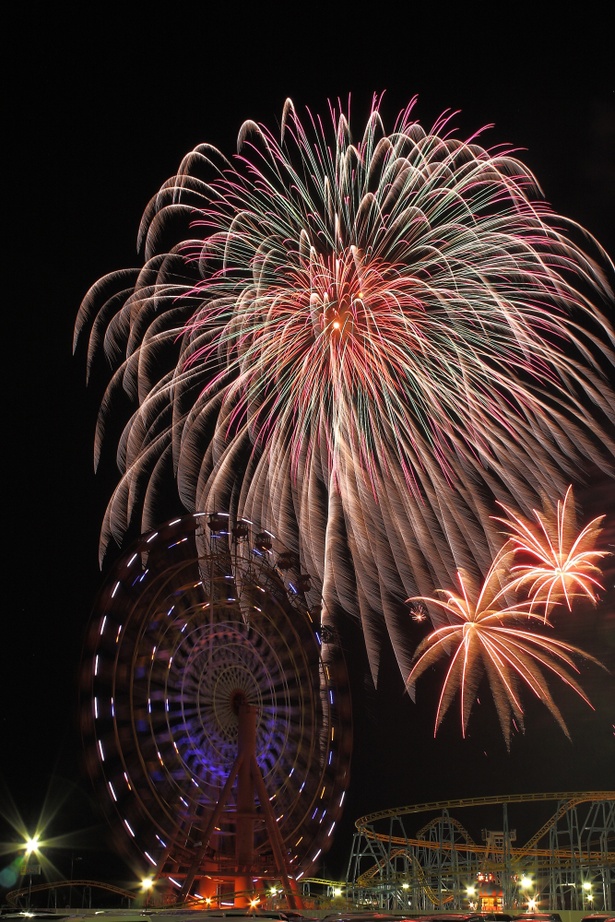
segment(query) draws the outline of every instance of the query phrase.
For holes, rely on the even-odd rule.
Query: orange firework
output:
[[[469,718],[482,677],[487,677],[504,737],[509,747],[513,717],[524,730],[524,712],[520,693],[524,684],[544,703],[568,737],[568,730],[549,688],[545,673],[556,676],[592,706],[575,677],[579,670],[574,661],[579,658],[601,665],[591,656],[574,646],[520,627],[520,623],[530,621],[544,624],[546,619],[534,612],[535,598],[512,602],[519,580],[509,581],[509,567],[513,553],[507,543],[498,553],[482,585],[477,584],[465,571],[458,571],[460,591],[440,590],[444,598],[413,598],[410,602],[423,602],[439,608],[452,622],[435,630],[424,639],[416,650],[406,687],[414,701],[417,679],[445,654],[451,657],[438,702],[434,734],[438,729],[456,694],[460,691],[462,732],[465,738]]]
[[[537,605],[544,606],[544,620],[559,602],[564,602],[571,611],[573,598],[586,597],[596,605],[599,591],[604,589],[599,579],[601,572],[596,562],[607,556],[608,552],[596,549],[604,516],[596,517],[579,532],[572,488],[570,485],[563,500],[557,502],[557,507],[542,514],[534,509],[533,512],[538,526],[513,513],[509,508],[500,504],[510,519],[495,518],[505,525],[509,540],[508,545],[516,556],[521,555],[522,562],[512,566],[511,573],[516,575],[512,585],[516,589],[525,589],[532,601],[532,611]]]

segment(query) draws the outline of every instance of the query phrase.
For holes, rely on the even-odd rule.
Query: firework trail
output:
[[[561,494],[589,463],[613,475],[615,400],[609,377],[614,365],[613,332],[599,305],[610,300],[608,257],[588,235],[550,210],[532,173],[507,148],[483,148],[476,135],[460,141],[447,112],[427,131],[413,118],[414,99],[387,134],[376,96],[363,133],[353,139],[349,114],[332,105],[328,121],[309,114],[302,122],[290,100],[284,109],[279,140],[265,127],[247,121],[240,131],[237,155],[229,159],[206,143],[192,151],[147,207],[139,232],[144,266],[102,278],[85,297],[76,325],[76,336],[89,338],[89,369],[103,350],[115,369],[102,402],[95,455],[125,391],[133,408],[117,449],[121,478],[109,505],[103,528],[102,549],[141,515],[144,529],[156,525],[158,508],[176,476],[180,499],[188,511],[222,509],[258,521],[300,557],[329,618],[341,609],[360,616],[372,672],[377,678],[382,640],[389,635],[403,675],[407,676],[413,654],[403,600],[451,583],[460,568],[484,578],[501,540],[491,516],[496,500],[529,515],[542,493]]]

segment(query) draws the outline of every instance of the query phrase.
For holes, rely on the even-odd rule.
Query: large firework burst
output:
[[[158,500],[175,474],[182,503],[191,511],[223,508],[268,526],[298,555],[323,597],[325,614],[340,608],[360,614],[373,674],[377,676],[382,636],[388,631],[403,674],[407,675],[412,652],[401,600],[450,583],[459,567],[484,576],[500,541],[491,516],[494,498],[529,513],[540,492],[562,492],[584,458],[613,473],[615,401],[607,373],[614,365],[612,330],[597,304],[611,295],[601,266],[612,269],[606,254],[588,237],[579,246],[579,229],[551,213],[531,172],[507,148],[487,149],[475,137],[457,138],[448,112],[427,131],[413,118],[414,99],[387,134],[376,97],[363,133],[354,140],[343,107],[331,107],[330,128],[311,115],[302,123],[290,101],[284,109],[279,140],[265,127],[246,121],[239,134],[239,154],[229,160],[207,143],[196,147],[151,202],[140,225],[144,267],[104,277],[86,296],[77,321],[77,337],[89,329],[89,364],[103,347],[115,370],[102,403],[96,454],[120,389],[126,390],[134,408],[119,444],[120,482],[110,502],[103,530],[103,548],[141,512],[145,528],[156,524]]]

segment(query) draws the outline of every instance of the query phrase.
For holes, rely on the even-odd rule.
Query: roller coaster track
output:
[[[452,817],[447,817],[447,823],[458,830],[468,845],[474,845],[473,841],[461,823],[461,822]],[[437,817],[432,820],[415,833],[418,840],[424,840],[427,832],[436,828],[440,824],[442,817]]]
[[[559,801],[560,805],[555,813],[521,848],[510,848],[511,857],[520,858],[530,854],[536,857],[551,857],[552,849],[540,849],[535,846],[567,811],[580,803],[615,800],[615,791],[607,792],[559,793],[512,795],[462,799],[444,802],[434,802],[388,809],[363,816],[355,822],[356,829],[368,840],[375,840],[393,845],[402,845],[436,849],[450,850],[460,847],[455,844],[429,840],[422,837],[438,820],[432,820],[421,829],[415,838],[394,835],[376,831],[371,824],[384,819],[394,819],[404,815],[408,815],[431,811],[438,811],[498,804],[522,803],[533,801]],[[466,850],[480,854],[487,854],[493,851],[493,847],[475,844],[460,822],[448,817],[449,822],[457,827],[466,840]],[[572,851],[559,850],[557,856],[565,860],[571,860],[575,857]],[[604,856],[602,852],[591,852],[587,857],[596,861]],[[608,861],[615,863],[615,852],[607,852]]]
[[[475,798],[466,798],[443,802],[431,802],[415,805],[408,805],[376,812],[364,816],[356,820],[355,825],[358,831],[366,835],[365,828],[381,819],[394,818],[400,816],[432,811],[438,811],[477,806],[519,803],[538,801],[558,801],[565,800],[569,801],[574,805],[585,802],[596,801],[608,801],[615,800],[615,791],[599,792],[590,792],[525,794],[517,795],[499,795]]]
[[[326,886],[333,888],[345,888],[347,885],[345,881],[337,881],[328,879],[313,877],[308,878],[304,878],[303,881],[305,883],[311,883],[319,885]]]
[[[453,894],[442,899],[438,895],[436,891],[429,885],[423,869],[420,863],[415,857],[411,857],[411,862],[426,894],[434,906],[439,906],[444,905],[453,900]],[[363,874],[356,880],[356,886],[363,887],[369,886],[369,882],[377,875],[379,871],[389,860],[404,854],[406,850],[401,848],[390,854],[388,859],[383,858],[378,863]]]
[[[378,842],[388,847],[388,854],[362,873],[355,881],[356,886],[368,886],[392,860],[402,856],[412,863],[430,901],[435,905],[439,900],[427,883],[423,869],[413,853],[413,849],[438,850],[442,853],[457,851],[470,855],[482,855],[486,859],[491,856],[494,870],[498,868],[500,851],[491,844],[476,844],[458,819],[446,815],[446,823],[457,830],[464,841],[456,842],[426,837],[442,820],[442,815],[429,821],[412,837],[380,831],[374,828],[374,824],[386,820],[398,820],[403,816],[436,811],[440,812],[464,808],[555,800],[559,806],[553,814],[522,847],[507,846],[506,855],[514,865],[526,858],[542,858],[559,861],[562,865],[573,864],[579,857],[578,852],[570,848],[538,848],[538,844],[567,812],[579,804],[615,800],[615,791],[581,792],[549,793],[482,797],[404,806],[371,813],[358,819],[355,824],[357,830],[367,841]],[[615,852],[602,850],[583,853],[584,861],[590,864],[606,864],[615,868]]]
[[[98,881],[84,880],[73,880],[70,881],[60,880],[53,882],[47,882],[9,891],[4,898],[10,907],[18,907],[20,898],[25,897],[38,892],[53,891],[61,888],[88,888],[102,890],[118,895],[131,901],[135,899],[136,894],[111,884]]]
[[[495,853],[493,846],[475,844],[470,838],[468,843],[460,849],[459,843],[442,842],[392,835],[370,831],[368,835],[364,833],[366,838],[400,846],[415,847],[445,851],[463,850],[469,853],[488,855]],[[554,855],[553,849],[541,848],[530,848],[527,844],[520,848],[510,848],[509,853],[512,859],[520,859],[527,856],[549,858]],[[615,852],[589,852],[584,855],[592,863],[606,858],[609,864],[615,864]],[[564,861],[573,861],[577,853],[566,849],[558,849],[554,856]],[[401,853],[402,849],[397,851],[397,855]]]
[[[453,899],[452,895],[440,900],[435,891],[428,884],[423,870],[420,864],[416,859],[412,859],[418,876],[422,883],[426,893],[434,906],[443,905],[449,902]],[[304,879],[304,883],[310,883],[327,886],[333,889],[344,889],[348,887],[347,881],[336,881],[314,877]],[[377,874],[379,869],[386,863],[386,859],[384,859],[376,865],[364,873],[355,883],[356,887],[369,886],[369,881]],[[402,854],[405,850],[400,848],[396,854]]]

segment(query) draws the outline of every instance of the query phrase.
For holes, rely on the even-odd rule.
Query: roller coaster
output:
[[[390,910],[419,911],[480,909],[484,910],[549,908],[555,910],[613,911],[615,896],[615,791],[574,793],[549,793],[486,797],[404,806],[366,815],[357,820],[345,885],[346,897],[356,905]],[[526,823],[531,802],[534,833],[519,847],[514,822]]]

